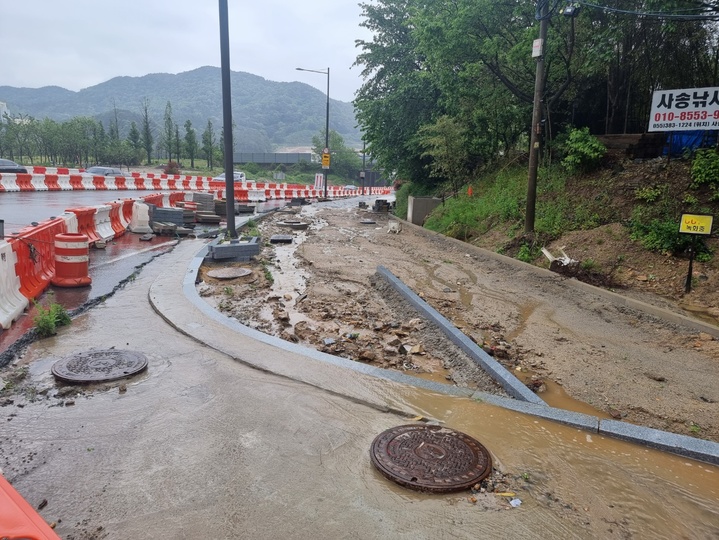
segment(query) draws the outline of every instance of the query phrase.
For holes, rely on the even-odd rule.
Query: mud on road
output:
[[[215,308],[258,330],[332,354],[438,381],[502,394],[502,390],[375,277],[377,266],[384,266],[552,405],[719,442],[719,343],[713,337],[622,305],[608,296],[574,287],[568,279],[402,222],[400,232],[389,232],[394,216],[359,208],[321,208],[309,206],[276,212],[257,224],[264,244],[261,256],[247,263],[208,262],[201,268],[199,292]],[[248,275],[231,279],[212,278],[207,272],[227,265],[251,269]],[[293,235],[292,244],[270,243],[272,235]],[[309,224],[302,232],[286,225],[294,220]]]

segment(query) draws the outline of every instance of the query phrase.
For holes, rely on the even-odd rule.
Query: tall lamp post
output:
[[[326,71],[322,70],[314,70],[297,67],[296,70],[323,74],[327,74],[327,98],[326,105],[325,142],[325,146],[323,154],[327,153],[327,158],[323,158],[323,171],[324,193],[324,198],[328,199],[328,181],[329,159],[329,114],[330,96],[329,92],[330,86],[330,68],[328,67]]]

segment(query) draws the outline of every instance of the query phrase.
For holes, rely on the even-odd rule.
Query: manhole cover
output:
[[[228,267],[226,268],[214,269],[207,272],[207,276],[217,279],[232,279],[236,278],[245,277],[252,274],[252,270],[246,268],[236,267]]]
[[[73,356],[59,360],[52,367],[52,372],[55,377],[63,381],[73,383],[85,383],[104,382],[129,377],[144,370],[147,366],[147,358],[139,352],[112,349],[79,353]]]
[[[491,458],[485,447],[475,439],[463,433],[439,426],[405,425],[389,429],[378,435],[373,441],[370,452],[372,463],[387,478],[405,487],[420,491],[441,493],[457,491],[470,488],[491,473]]]

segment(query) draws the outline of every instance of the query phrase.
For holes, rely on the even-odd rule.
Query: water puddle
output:
[[[541,420],[470,400],[409,390],[401,396],[421,414],[475,437],[492,453],[495,464],[514,479],[514,487],[530,512],[533,505],[551,507],[571,520],[578,520],[586,527],[587,537],[698,538],[714,537],[719,531],[717,511],[719,500],[719,468],[651,449],[554,423]],[[506,470],[503,463],[513,463],[521,469]]]

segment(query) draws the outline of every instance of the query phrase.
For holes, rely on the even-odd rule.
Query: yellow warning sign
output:
[[[713,215],[704,215],[684,214],[681,216],[680,233],[707,235],[711,234],[713,219]]]
[[[330,154],[328,153],[323,153],[322,156],[322,167],[325,168],[329,168],[330,166]]]

